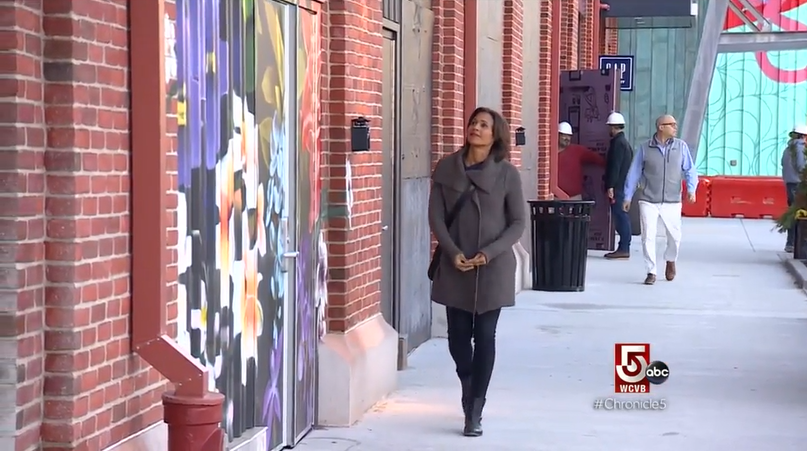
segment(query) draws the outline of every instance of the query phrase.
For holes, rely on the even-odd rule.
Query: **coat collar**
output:
[[[501,170],[502,162],[495,162],[493,156],[489,156],[482,164],[481,168],[476,170],[466,171],[464,161],[464,149],[460,149],[452,154],[445,157],[437,166],[432,176],[433,182],[450,187],[458,191],[464,191],[471,182],[480,190],[489,193],[493,190],[497,179]]]
[[[659,140],[657,135],[655,133],[650,139],[648,142],[648,146],[657,148],[661,149],[661,148],[669,146],[675,142],[676,138],[670,138],[663,143]]]

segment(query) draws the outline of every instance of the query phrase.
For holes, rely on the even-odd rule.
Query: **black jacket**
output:
[[[624,188],[625,181],[633,158],[633,151],[632,147],[625,136],[623,131],[611,138],[606,160],[605,181],[606,189],[613,189],[617,192],[621,192]]]

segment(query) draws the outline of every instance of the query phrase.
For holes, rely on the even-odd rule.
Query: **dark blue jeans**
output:
[[[612,220],[616,230],[619,235],[620,239],[617,251],[629,252],[632,236],[630,218],[628,212],[625,212],[623,208],[624,198],[624,192],[615,190],[615,201],[611,206]]]
[[[797,183],[786,183],[787,202],[788,206],[792,205],[795,199],[795,196],[798,185]],[[794,225],[787,230],[786,246],[793,246],[795,239],[795,222]]]

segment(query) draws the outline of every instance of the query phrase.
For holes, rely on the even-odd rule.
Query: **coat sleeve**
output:
[[[492,243],[479,251],[486,256],[487,261],[491,261],[503,253],[510,250],[522,237],[526,226],[527,215],[526,212],[526,203],[523,195],[520,175],[517,169],[511,166],[507,175],[506,180],[507,185],[506,190],[505,205],[507,221],[507,226],[500,236]]]
[[[803,144],[796,147],[796,167],[799,173],[803,171],[807,162],[807,158],[804,153],[805,151],[805,147]]]
[[[461,251],[452,238],[446,225],[446,209],[444,196],[440,185],[433,182],[430,193],[428,208],[428,215],[430,227],[442,250],[453,258]]]
[[[599,154],[590,149],[586,148],[582,154],[581,159],[582,163],[602,167],[606,167],[606,160]]]

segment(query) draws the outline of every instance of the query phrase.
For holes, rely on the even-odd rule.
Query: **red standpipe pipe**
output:
[[[130,118],[131,160],[132,308],[131,341],[132,349],[173,384],[176,390],[163,394],[164,420],[168,426],[168,451],[220,451],[224,445],[225,433],[220,427],[223,416],[224,395],[207,390],[207,371],[200,363],[181,350],[173,339],[165,333],[166,327],[167,217],[166,195],[167,191],[166,162],[167,147],[166,131],[164,35],[165,0],[129,0],[128,7],[130,34]]]

